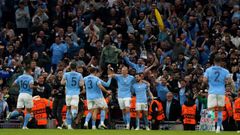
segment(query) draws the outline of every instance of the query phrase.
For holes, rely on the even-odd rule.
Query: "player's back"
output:
[[[66,95],[79,95],[80,93],[80,85],[79,83],[82,78],[82,75],[80,73],[73,71],[69,72],[68,72],[64,74],[64,77],[66,81]]]
[[[89,75],[85,77],[84,76],[84,80],[86,92],[87,100],[92,100],[96,99],[103,98],[103,95],[101,90],[98,86],[100,83],[101,85],[101,80],[97,77],[93,75]]]
[[[27,93],[31,95],[32,95],[32,89],[30,88],[30,84],[33,84],[34,82],[34,80],[32,76],[27,74],[24,74],[20,76],[15,80],[16,85],[17,84],[18,84],[20,91],[19,89],[19,93]]]
[[[226,80],[229,76],[229,71],[226,69],[219,66],[213,66],[209,68],[208,68],[204,74],[204,76],[208,78],[209,88],[209,94],[217,94],[224,95],[225,93],[225,82]]]

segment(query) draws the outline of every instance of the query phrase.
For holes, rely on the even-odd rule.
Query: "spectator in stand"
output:
[[[73,57],[77,55],[80,49],[77,43],[72,40],[71,36],[66,36],[65,39],[67,47],[67,52],[66,56],[71,59],[75,58]]]
[[[37,53],[41,56],[44,51],[45,51],[46,47],[43,43],[41,38],[39,38],[41,37],[37,38],[35,43],[30,46],[29,45],[28,52],[32,53],[33,52],[39,52]]]
[[[52,73],[54,76],[59,71],[63,71],[71,61],[75,61],[79,67],[80,72],[88,66],[100,67],[103,77],[106,73],[107,65],[110,64],[116,71],[120,71],[121,67],[126,66],[130,67],[129,74],[134,74],[140,72],[144,72],[144,80],[150,82],[150,88],[156,98],[158,95],[159,85],[155,84],[165,77],[168,90],[173,93],[173,102],[181,102],[174,108],[181,107],[185,100],[185,94],[191,93],[198,97],[199,104],[196,103],[198,111],[206,107],[206,94],[205,89],[201,92],[202,88],[197,85],[202,82],[203,72],[213,64],[213,60],[216,55],[220,55],[224,59],[220,64],[229,70],[234,81],[235,87],[231,96],[237,93],[239,86],[240,47],[239,8],[239,2],[235,0],[226,1],[218,0],[172,0],[168,1],[164,0],[157,1],[151,0],[145,0],[141,1],[137,0],[108,0],[84,0],[80,1],[66,0],[60,0],[56,1],[50,0],[34,0],[36,1],[22,0],[15,1],[9,0],[1,0],[0,5],[0,54],[1,58],[0,75],[2,82],[1,87],[12,84],[15,79],[22,73],[22,69],[31,63],[31,61],[36,61],[35,71],[34,75],[35,81],[42,72]],[[9,93],[11,100],[9,106],[15,106],[16,101],[11,99],[17,98],[16,90],[10,86]],[[159,28],[158,20],[155,15],[155,8],[160,12],[164,26],[164,30]],[[126,52],[120,58],[121,51]],[[116,106],[117,101],[112,101],[114,106]],[[112,99],[117,99],[114,95]],[[45,74],[43,78],[47,78]],[[167,99],[166,95],[162,95]],[[87,75],[87,72],[82,72]]]
[[[157,92],[157,97],[163,102],[167,101],[166,100],[166,95],[169,91],[168,86],[169,84],[165,78],[161,78],[160,82],[156,82],[157,84],[156,88]]]
[[[38,86],[35,90],[34,88],[33,95],[34,96],[40,96],[41,98],[50,99],[51,95],[51,88],[49,84],[47,83],[46,82],[46,81],[42,75],[40,75],[34,85]]]
[[[52,54],[52,61],[51,63],[52,65],[54,73],[56,69],[58,64],[59,64],[59,63],[64,57],[65,53],[67,53],[67,48],[66,44],[61,42],[61,40],[59,36],[56,36],[55,39],[55,44],[54,42],[50,48],[50,50]]]
[[[110,38],[110,36],[109,35],[105,35],[104,38],[104,43],[103,41],[104,47],[101,54],[100,60],[100,64],[103,69],[106,69],[109,64],[111,64],[111,65],[114,69],[115,71],[117,68],[118,62],[119,62],[118,58],[121,53],[121,50],[117,48],[113,45],[112,44]]]
[[[28,31],[30,20],[30,16],[28,8],[28,6],[26,6],[24,1],[22,0],[20,0],[19,4],[19,8],[17,9],[15,13],[16,19],[16,23],[17,33],[18,35],[22,34],[23,36],[23,41],[26,49],[27,47],[27,41],[28,35]]]
[[[173,121],[180,122],[181,116],[181,107],[179,103],[179,102],[174,99],[173,100],[173,96],[172,92],[168,92],[166,95],[167,100],[163,103],[164,113],[166,117],[165,120],[168,121]]]
[[[0,92],[0,119],[5,119],[9,113],[8,103],[3,99],[3,94],[4,93]]]

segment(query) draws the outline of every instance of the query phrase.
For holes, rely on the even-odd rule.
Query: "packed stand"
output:
[[[0,84],[1,88],[0,101],[0,118],[4,120],[9,112],[14,112],[17,103],[18,89],[12,86],[13,82],[19,75],[23,74],[24,67],[30,66],[33,71],[34,84],[40,87],[33,90],[33,96],[38,96],[53,102],[52,106],[46,103],[48,118],[57,118],[58,125],[62,125],[62,113],[65,103],[65,97],[64,88],[61,84],[62,77],[68,66],[71,61],[77,63],[77,71],[81,73],[85,77],[88,73],[88,67],[96,67],[100,70],[101,78],[107,80],[109,67],[113,68],[114,72],[120,74],[124,66],[129,67],[129,74],[134,75],[140,73],[144,73],[144,80],[150,83],[150,89],[154,96],[162,105],[164,116],[155,121],[150,118],[153,123],[163,121],[174,121],[177,123],[183,121],[183,106],[189,106],[196,105],[195,122],[190,122],[194,125],[200,121],[200,117],[202,110],[207,108],[207,89],[200,86],[205,69],[211,66],[215,55],[219,54],[222,58],[222,66],[230,71],[234,82],[234,87],[226,86],[226,97],[228,97],[229,103],[226,108],[227,115],[223,123],[224,130],[236,130],[235,122],[232,112],[235,100],[240,98],[238,92],[240,88],[240,8],[237,0],[160,0],[158,1],[152,0],[50,0],[2,0],[0,3],[0,24],[1,28],[0,37]],[[112,91],[111,97],[105,97],[109,99],[109,119],[116,120],[121,120],[121,114],[117,99],[117,80],[113,79],[111,85],[107,88]],[[164,29],[160,29],[153,10],[158,9],[164,22]],[[84,112],[84,102],[79,105],[79,114]],[[76,124],[78,124],[80,119],[87,114],[77,117]],[[113,121],[109,120],[109,125],[113,125]],[[81,94],[81,99],[84,100],[85,96]],[[158,128],[153,124],[152,128]],[[116,113],[120,115],[110,115]]]

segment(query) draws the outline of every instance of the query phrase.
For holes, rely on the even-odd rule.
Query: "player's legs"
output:
[[[96,122],[98,111],[98,110],[99,109],[95,108],[91,111],[92,113],[92,129],[95,130],[96,128]]]
[[[150,130],[149,126],[148,115],[148,105],[146,104],[141,104],[141,110],[143,110],[143,116],[142,116],[144,121],[146,130]]]
[[[26,108],[27,112],[24,118],[24,120],[23,129],[27,129],[27,125],[31,117],[31,108],[27,108],[27,110]]]
[[[131,120],[130,115],[130,101],[131,99],[130,98],[126,98],[124,99],[125,111],[125,115],[127,127],[125,128],[130,129],[130,118]]]
[[[215,108],[217,105],[217,98],[215,94],[209,94],[208,97],[207,103],[208,107],[208,111],[209,115],[214,114],[215,110]]]
[[[101,109],[100,116],[100,123],[99,128],[105,128],[103,129],[107,128],[104,123],[107,110],[108,107],[106,102],[104,98],[100,98],[102,99],[98,99],[97,102],[98,103],[97,107]]]
[[[88,129],[88,124],[90,120],[92,117],[92,111],[89,111],[86,117],[85,116],[84,128]]]
[[[222,111],[225,104],[224,100],[225,101],[224,97],[225,99],[225,96],[223,95],[210,94],[208,97],[208,105],[209,113],[211,113],[217,110],[217,127],[216,132],[219,133],[220,131],[220,129],[222,125]]]
[[[217,119],[218,117],[217,122],[217,131],[215,132],[219,132],[222,125],[222,121],[223,117],[222,112],[224,108],[225,104],[225,96],[223,95],[217,95],[217,107],[216,105],[218,113]]]
[[[139,130],[140,128],[140,114],[142,110],[141,109],[141,104],[140,103],[136,103],[136,129],[134,130]]]
[[[125,112],[126,114],[125,105],[123,99],[124,98],[118,98],[118,100],[119,106],[122,111],[122,115],[124,123],[126,124],[127,122],[126,121]]]
[[[97,112],[98,110],[96,105],[95,100],[87,100],[87,104],[89,112],[90,112],[89,116],[89,118],[91,113],[92,121],[92,129],[96,129],[96,122]],[[85,119],[85,123],[84,126],[87,127],[88,123],[87,124]]]
[[[68,127],[68,129],[72,129],[71,125],[72,123],[72,119],[71,108],[71,104],[72,96],[68,96],[67,94],[66,99],[66,104],[67,108],[66,117],[66,123]]]
[[[130,100],[132,99],[128,98],[119,98],[118,100],[120,108],[122,111],[123,118],[124,122],[127,126],[126,128],[129,129],[130,127]]]
[[[11,118],[19,116],[22,111],[22,110],[24,107],[24,97],[22,96],[24,96],[21,92],[18,97],[17,104],[17,110],[13,111],[10,115],[9,113],[9,118]]]
[[[78,95],[74,95],[73,97],[72,95],[72,99],[70,105],[71,105],[71,109],[72,119],[75,119],[77,115],[78,111],[79,95],[78,97]]]
[[[84,127],[87,128],[88,127],[88,123],[90,120],[92,116],[92,112],[90,111],[89,111],[85,119]]]
[[[140,115],[141,111],[140,110],[136,110],[136,129],[134,130],[139,130],[140,128]]]
[[[31,109],[33,106],[32,96],[28,94],[24,93],[23,92],[24,101],[24,105],[26,109],[27,112],[24,118],[24,120],[23,129],[27,129],[27,125],[29,121],[29,120],[31,117]]]

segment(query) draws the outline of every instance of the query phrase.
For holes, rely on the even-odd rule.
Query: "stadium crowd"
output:
[[[212,65],[215,55],[221,55],[222,59],[221,65],[230,71],[234,83],[226,87],[226,108],[223,123],[224,130],[237,130],[236,120],[240,121],[240,117],[234,119],[234,103],[240,96],[240,9],[238,0],[0,0],[0,111],[0,119],[6,119],[8,112],[15,112],[18,94],[18,88],[11,86],[18,76],[23,74],[24,67],[30,66],[33,72],[34,85],[38,86],[33,92],[34,99],[41,98],[45,104],[47,115],[40,117],[56,118],[60,127],[63,123],[62,112],[65,107],[65,98],[64,87],[61,82],[64,73],[69,67],[69,63],[73,62],[77,63],[77,70],[84,77],[88,75],[88,67],[98,68],[99,77],[104,80],[108,79],[109,70],[120,75],[123,67],[128,66],[129,74],[134,75],[143,73],[145,82],[149,82],[151,92],[155,98],[156,104],[149,102],[149,120],[153,123],[152,128],[157,129],[156,125],[163,121],[184,122],[186,107],[195,105],[193,121],[187,124],[197,124],[200,120],[201,111],[207,108],[207,87],[201,86],[204,70]],[[108,125],[112,125],[116,120],[122,120],[117,98],[117,80],[113,78],[110,85],[107,89],[112,91],[111,95],[104,95],[108,101]],[[86,117],[85,95],[81,94],[79,106],[79,115],[76,120],[77,125],[82,117]],[[164,29],[160,29],[155,14],[155,8],[160,12],[164,25]],[[153,109],[161,107],[163,115]],[[46,125],[46,123],[37,121],[38,125]],[[130,112],[135,112],[131,104]],[[130,118],[135,118],[133,113]]]

